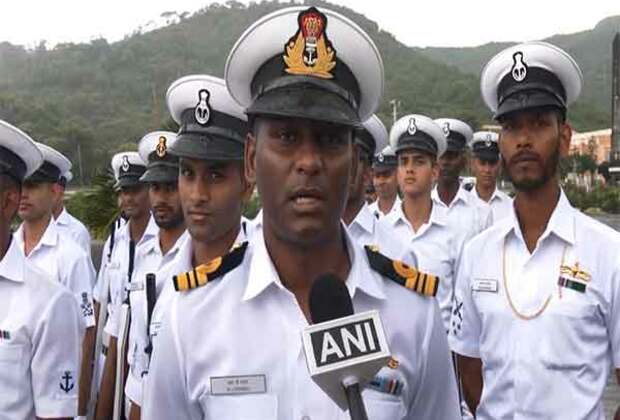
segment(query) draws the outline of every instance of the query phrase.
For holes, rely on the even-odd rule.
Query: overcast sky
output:
[[[603,18],[614,15],[620,15],[620,0],[597,0],[577,3],[573,6],[565,0],[514,0],[510,1],[484,0],[456,1],[436,0],[334,0],[335,3],[345,5],[362,13],[379,24],[381,28],[393,33],[400,41],[410,46],[473,46],[492,41],[519,41],[539,39],[558,33],[570,33],[590,29]],[[94,38],[103,37],[111,41],[117,40],[166,11],[193,12],[212,2],[208,0],[106,0],[102,1],[76,0],[23,0],[13,1],[3,0],[0,12],[0,40],[31,47],[43,39],[51,45],[61,42],[87,42]]]

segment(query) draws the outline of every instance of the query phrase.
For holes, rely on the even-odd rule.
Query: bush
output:
[[[595,187],[589,192],[572,184],[568,184],[563,187],[569,200],[573,206],[583,210],[591,208],[599,208],[608,213],[620,213],[620,188],[616,187],[603,186]]]

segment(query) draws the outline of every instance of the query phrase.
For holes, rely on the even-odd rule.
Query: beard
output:
[[[159,228],[164,229],[171,229],[179,227],[184,221],[184,216],[182,212],[178,212],[173,214],[171,218],[159,218],[154,215],[155,222]]]
[[[506,174],[516,190],[518,191],[529,192],[538,189],[544,185],[556,175],[558,169],[560,157],[560,142],[558,137],[555,149],[547,161],[541,162],[542,170],[540,176],[534,178],[528,177],[524,177],[520,179],[513,174],[511,167],[502,156],[501,160]]]

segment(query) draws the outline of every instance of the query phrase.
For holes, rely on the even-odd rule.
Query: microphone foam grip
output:
[[[311,288],[309,298],[309,305],[311,317],[313,323],[319,323],[352,315],[354,313],[352,301],[345,283],[334,274],[328,273],[320,276],[315,280]]]

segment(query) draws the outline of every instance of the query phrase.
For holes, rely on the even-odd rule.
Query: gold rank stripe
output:
[[[421,272],[416,269],[405,264],[400,261],[390,259],[378,252],[372,247],[366,245],[365,249],[370,264],[373,269],[393,281],[401,285],[406,288],[422,295],[432,297],[436,295],[439,283],[439,278],[433,275]]]
[[[182,291],[194,289],[206,285],[209,281],[224,275],[241,264],[244,255],[247,248],[247,242],[234,247],[226,256],[216,258],[189,271],[173,276],[173,282],[176,291]]]

